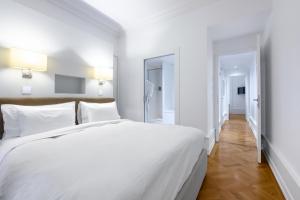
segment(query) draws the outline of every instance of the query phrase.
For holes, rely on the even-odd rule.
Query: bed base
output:
[[[192,171],[190,175],[186,181],[185,182],[180,191],[179,191],[175,200],[196,200],[202,184],[206,174],[207,168],[207,151],[204,149],[203,149],[200,155],[198,160],[194,166]]]

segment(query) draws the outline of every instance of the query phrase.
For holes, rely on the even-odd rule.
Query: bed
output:
[[[0,148],[0,199],[26,199],[30,200],[43,199],[128,199],[163,200],[170,199],[183,200],[196,199],[206,172],[207,162],[207,155],[204,146],[204,135],[200,130],[183,126],[155,125],[132,121],[124,119],[117,119],[83,124],[62,128],[41,133],[2,141]],[[115,99],[107,99],[50,98],[46,99],[0,99],[0,104],[41,105],[76,101],[76,109],[79,101],[84,101],[102,103],[111,102]],[[3,123],[2,116],[0,116],[0,129],[3,133]]]

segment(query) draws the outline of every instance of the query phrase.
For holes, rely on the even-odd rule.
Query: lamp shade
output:
[[[45,55],[29,51],[19,49],[11,48],[10,51],[9,58],[10,62],[10,66],[14,68],[25,69],[29,69],[35,71],[47,71],[47,56]]]
[[[108,81],[113,80],[113,69],[111,68],[95,68],[95,70],[94,75],[95,79],[102,81]]]

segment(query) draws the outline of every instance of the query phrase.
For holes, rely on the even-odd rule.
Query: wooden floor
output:
[[[234,115],[224,124],[220,137],[220,142],[216,144],[210,156],[209,157],[207,174],[197,199],[206,200],[264,200],[278,200],[285,199],[273,175],[271,170],[264,157],[262,157],[262,164],[257,164],[256,159],[256,152],[255,139],[248,125],[242,116]]]

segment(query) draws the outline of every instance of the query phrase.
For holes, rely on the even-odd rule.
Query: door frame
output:
[[[161,52],[154,52],[143,58],[143,88],[142,86],[143,92],[143,117],[144,123],[146,119],[145,106],[145,79],[146,61],[150,59],[162,57],[172,55],[174,55],[175,61],[174,69],[175,73],[175,124],[179,125],[181,124],[180,115],[180,48],[176,48],[176,49],[160,51]]]
[[[216,143],[217,142],[219,142],[219,137],[221,130],[222,126],[223,125],[219,123],[219,112],[220,114],[219,105],[219,81],[220,65],[220,61],[219,63],[220,57],[230,55],[241,54],[251,52],[255,52],[256,50],[257,49],[249,48],[245,48],[247,49],[243,49],[234,51],[228,51],[217,54],[214,55],[214,77],[213,75],[214,81],[214,104],[214,125],[216,129],[215,136]]]
[[[217,142],[219,142],[220,135],[221,129],[221,125],[219,122],[219,112],[220,114],[219,105],[219,79],[220,67],[220,63],[219,61],[221,56],[231,55],[244,53],[251,52],[257,52],[257,54],[261,52],[260,49],[260,35],[257,35],[256,38],[257,39],[256,44],[256,48],[248,48],[237,50],[223,52],[214,54],[214,63],[213,67],[214,67],[213,71],[214,85],[214,125],[216,129],[215,136],[216,143]],[[258,95],[260,92],[260,96],[258,98],[259,103],[260,107],[262,113],[257,117],[259,117],[257,123],[258,123],[257,128],[257,137],[261,137],[260,138],[256,138],[257,156],[257,162],[260,163],[261,161],[261,156],[259,152],[261,149],[261,140],[262,128],[266,126],[264,125],[265,121],[263,119],[262,121],[263,115],[264,105],[261,100],[263,98],[264,84],[263,86],[264,79],[263,68],[261,60],[261,56],[260,54],[258,59],[257,57],[257,61],[260,61],[260,74],[256,75],[259,76],[260,80],[260,91],[258,88]],[[259,83],[257,86],[259,87]],[[257,147],[260,146],[260,148]]]

